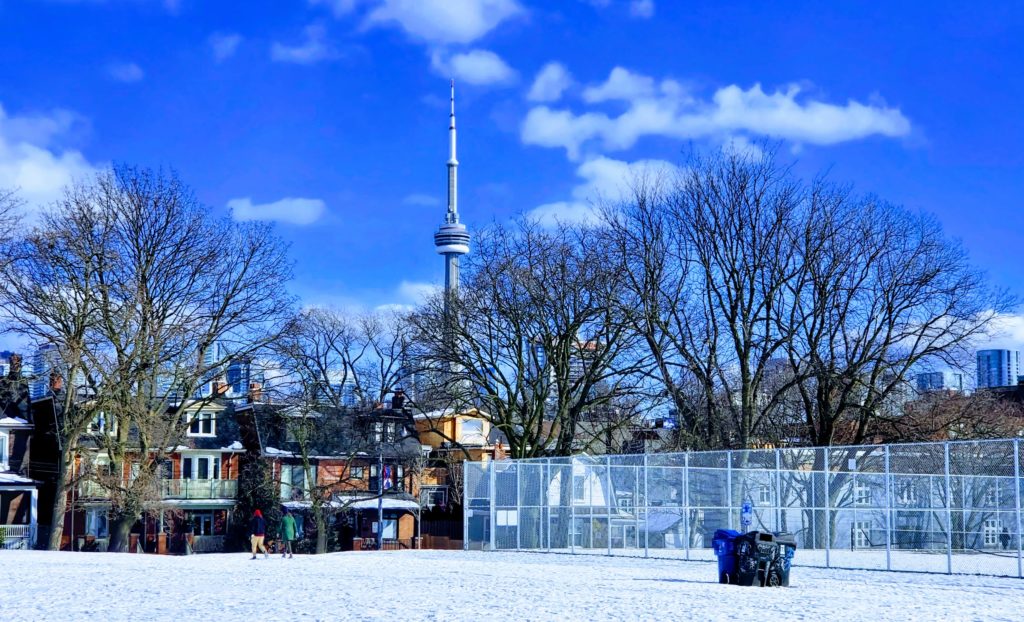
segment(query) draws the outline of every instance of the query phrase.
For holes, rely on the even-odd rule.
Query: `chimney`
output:
[[[49,386],[52,392],[57,392],[63,389],[63,379],[57,372],[51,372],[49,380]]]
[[[261,383],[255,382],[250,382],[249,386],[249,390],[247,398],[248,403],[256,403],[260,401],[262,397],[262,387]]]
[[[401,410],[404,408],[405,398],[404,390],[401,388],[396,388],[393,393],[391,403],[392,409],[397,410]]]
[[[9,359],[9,377],[14,378],[20,378],[22,371],[22,356],[19,354],[12,354]]]
[[[226,393],[228,389],[228,385],[225,383],[218,380],[212,383],[212,392],[214,397],[218,397]]]

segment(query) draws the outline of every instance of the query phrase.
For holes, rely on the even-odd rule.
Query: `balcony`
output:
[[[231,499],[235,498],[237,491],[237,480],[199,480],[176,479],[160,481],[161,498],[167,500],[192,500]],[[79,485],[79,494],[84,499],[107,499],[109,494],[104,487],[94,481],[81,481]]]
[[[237,492],[237,480],[199,480],[175,479],[161,481],[161,494],[163,499],[194,500],[219,499],[234,499]]]

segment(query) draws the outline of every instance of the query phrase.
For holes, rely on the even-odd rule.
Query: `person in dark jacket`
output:
[[[286,557],[293,558],[293,542],[296,538],[296,521],[289,508],[285,508],[283,517],[282,517],[279,530],[282,544],[282,558]]]
[[[260,510],[256,509],[250,522],[250,526],[252,553],[252,560],[257,559],[257,551],[260,550],[263,552],[265,559],[269,557],[264,543],[264,539],[266,534],[266,523]]]
[[[1008,529],[1004,527],[999,537],[1001,545],[1004,550],[1008,550],[1011,539]]]

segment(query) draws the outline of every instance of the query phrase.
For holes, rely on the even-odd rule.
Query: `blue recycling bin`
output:
[[[736,539],[743,534],[734,530],[720,529],[715,531],[712,542],[714,552],[717,558],[718,564],[719,582],[725,584],[736,584],[739,572],[738,557],[736,549]]]

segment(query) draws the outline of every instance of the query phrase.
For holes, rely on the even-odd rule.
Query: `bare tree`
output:
[[[843,443],[863,444],[876,420],[902,415],[902,409],[891,407],[905,400],[911,374],[925,366],[943,365],[958,366],[971,356],[974,342],[987,335],[997,314],[1013,307],[1013,298],[988,286],[982,273],[971,266],[966,253],[958,243],[946,237],[934,216],[915,214],[872,198],[856,198],[835,188],[819,187],[812,193],[808,217],[798,236],[791,237],[801,257],[801,272],[789,284],[790,294],[796,302],[790,321],[796,332],[785,350],[794,368],[805,370],[808,378],[797,385],[802,399],[807,438],[815,445],[831,445],[841,433]]]
[[[347,504],[335,502],[336,493],[359,483],[352,476],[353,462],[362,463],[370,456],[386,451],[399,458],[406,469],[418,464],[418,451],[409,451],[409,444],[403,442],[416,435],[410,416],[397,434],[386,435],[367,428],[373,423],[359,413],[374,412],[374,407],[399,388],[401,368],[408,342],[399,316],[388,314],[364,314],[353,319],[336,310],[313,308],[302,311],[289,322],[287,328],[270,349],[281,376],[274,391],[278,401],[288,407],[280,411],[280,424],[287,433],[290,454],[300,461],[306,484],[303,494],[309,497],[311,515],[317,527],[316,553],[325,553],[328,549],[327,533],[330,516],[345,509]]]
[[[463,283],[457,296],[438,295],[411,317],[426,375],[443,383],[454,409],[479,408],[480,414],[507,437],[511,456],[566,455],[574,450],[586,418],[603,432],[620,426],[637,414],[614,410],[630,401],[619,399],[642,392],[645,363],[637,355],[637,338],[628,328],[615,301],[623,292],[618,272],[589,228],[564,226],[545,230],[533,221],[521,220],[511,227],[495,226],[479,235],[474,251],[463,266]]]
[[[48,212],[40,229],[18,245],[14,274],[5,281],[4,296],[19,313],[10,318],[16,331],[57,348],[60,374],[67,385],[63,408],[65,456],[62,471],[70,464],[77,439],[94,416],[101,411],[117,424],[115,433],[100,438],[116,478],[107,478],[112,506],[111,550],[126,550],[130,528],[141,516],[165,455],[175,447],[203,402],[216,396],[200,388],[222,372],[230,359],[247,357],[270,341],[277,333],[291,301],[283,288],[291,273],[284,246],[266,225],[216,221],[174,175],[120,166],[68,191]],[[55,524],[50,547],[59,545],[60,527]],[[67,477],[62,475],[61,491],[67,491]],[[55,522],[64,514],[55,506]]]

